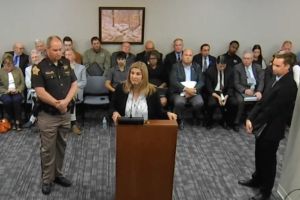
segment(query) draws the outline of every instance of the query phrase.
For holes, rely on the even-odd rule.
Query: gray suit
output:
[[[236,118],[234,122],[235,124],[239,124],[241,117],[242,114],[244,110],[244,105],[245,105],[244,101],[244,97],[241,95],[245,94],[245,89],[250,89],[250,85],[248,85],[247,80],[247,75],[244,64],[240,63],[234,66],[234,82],[235,94],[238,104],[238,109]],[[260,66],[256,64],[252,63],[252,70],[256,83],[255,87],[254,92],[263,92],[264,84],[264,72]]]
[[[195,112],[198,113],[203,105],[203,99],[201,95],[201,90],[204,85],[204,78],[201,70],[198,64],[194,63],[192,64],[191,69],[191,81],[196,81],[196,85],[195,87],[198,93],[194,96],[189,98],[183,97],[185,96],[180,96],[180,93],[183,92],[184,86],[180,83],[186,81],[186,77],[184,67],[182,63],[175,63],[172,68],[172,70],[170,76],[170,93],[171,93],[174,104],[174,110],[176,114],[177,114],[179,119],[182,119],[182,113],[187,102],[190,102]]]

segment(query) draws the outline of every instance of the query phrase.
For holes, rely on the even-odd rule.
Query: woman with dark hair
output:
[[[267,66],[265,61],[262,55],[262,53],[261,46],[259,44],[255,44],[252,49],[253,55],[253,63],[259,64],[262,68],[262,69],[266,69]]]
[[[148,76],[148,72],[146,64],[140,61],[139,61],[132,64],[129,71],[126,81],[116,87],[116,90],[113,94],[111,103],[110,108],[112,115],[112,120],[116,123],[118,119],[122,116],[131,117],[142,117],[146,120],[151,119],[166,119],[175,120],[177,119],[177,115],[173,113],[164,111],[161,106],[159,96],[156,88],[153,84],[149,83]]]
[[[159,94],[161,103],[163,107],[165,107],[167,103],[166,92],[167,94],[167,84],[168,78],[166,72],[163,65],[159,63],[160,58],[160,54],[158,51],[154,50],[149,52],[149,55],[147,63],[148,70],[149,80],[150,83],[156,86]]]
[[[23,97],[23,92],[25,87],[25,83],[23,74],[20,68],[14,66],[13,63],[13,59],[12,55],[8,54],[5,54],[3,58],[3,68],[0,69],[0,100],[3,104],[6,112],[7,112],[9,120],[11,121],[13,125],[12,124],[13,129],[15,129],[19,131],[22,130],[20,126],[21,120],[21,108]]]

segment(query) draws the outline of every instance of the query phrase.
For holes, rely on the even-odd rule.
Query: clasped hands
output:
[[[185,92],[185,97],[188,98],[196,95],[197,91],[196,88],[192,88],[184,87],[183,91]]]
[[[19,92],[15,89],[8,89],[7,92],[9,94],[17,94]]]
[[[212,96],[216,98],[217,99],[220,106],[225,106],[228,98],[230,96],[226,95],[224,97],[223,99],[220,95],[219,95],[216,93],[212,93]]]
[[[55,102],[55,106],[62,114],[67,112],[67,110],[69,102],[64,99],[60,100],[58,100]]]

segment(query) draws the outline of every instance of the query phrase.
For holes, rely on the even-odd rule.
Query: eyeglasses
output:
[[[3,61],[3,65],[9,66],[13,64],[12,62],[8,61],[4,62]]]
[[[158,58],[154,57],[150,57],[149,59],[151,60],[156,59]]]

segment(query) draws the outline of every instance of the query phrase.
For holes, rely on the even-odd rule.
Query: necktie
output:
[[[13,62],[15,67],[16,65],[17,67],[19,56],[15,56]]]
[[[207,67],[208,67],[207,62],[207,57],[203,57],[203,71],[202,69],[203,72],[206,71]]]
[[[177,59],[177,61],[180,61],[181,59],[181,55],[180,54],[182,53],[176,53]]]
[[[277,82],[278,81],[276,77],[274,81],[275,82],[273,82],[271,87],[273,88],[274,86]]]
[[[220,71],[220,88],[221,92],[222,92],[224,88],[223,81],[223,71]]]

